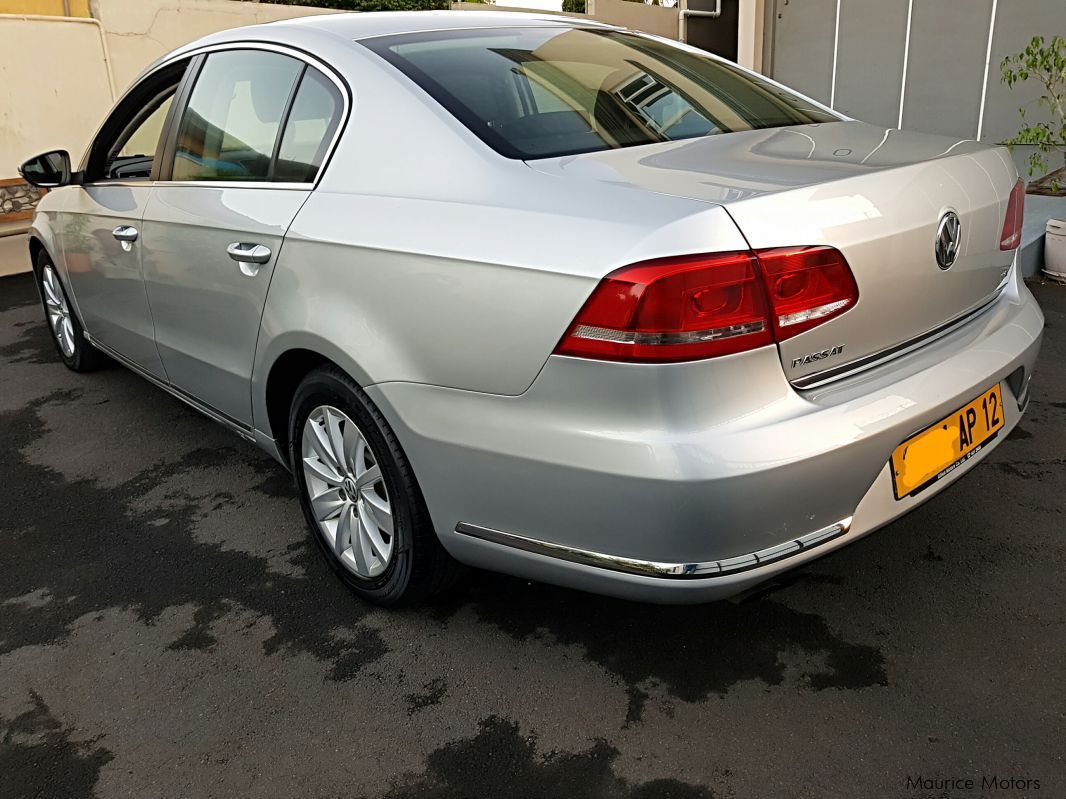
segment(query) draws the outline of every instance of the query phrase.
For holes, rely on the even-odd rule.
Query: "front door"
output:
[[[157,377],[166,378],[155,344],[153,323],[144,288],[141,265],[142,251],[141,224],[152,190],[152,171],[158,155],[162,131],[178,84],[187,64],[180,63],[149,77],[126,96],[109,117],[91,147],[84,169],[83,185],[63,193],[65,205],[57,214],[57,228],[68,281],[86,331],[98,342]]]
[[[341,95],[331,81],[299,59],[269,50],[231,49],[208,54],[176,126],[169,179],[157,183],[143,215],[145,287],[154,320],[157,346],[171,384],[235,423],[251,426],[250,381],[260,323],[271,276],[287,229],[308,196],[342,112]]]

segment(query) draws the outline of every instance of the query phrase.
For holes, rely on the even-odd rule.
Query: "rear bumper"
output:
[[[696,602],[725,597],[846,544],[901,516],[974,468],[1017,424],[1040,342],[1044,317],[1018,278],[986,312],[944,338],[881,367],[803,394],[786,383],[775,347],[709,361],[665,366],[635,366],[552,357],[525,395],[507,397],[404,383],[378,384],[368,390],[393,425],[415,469],[441,542],[456,558],[471,565],[578,588],[647,601]],[[895,501],[888,461],[898,443],[961,406],[997,381],[1002,384],[1006,425],[981,452],[918,496]]]

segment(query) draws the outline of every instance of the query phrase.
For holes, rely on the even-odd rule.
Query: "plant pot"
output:
[[[1056,282],[1066,284],[1066,220],[1052,219],[1047,222],[1045,236],[1044,259],[1045,264],[1043,271],[1048,278]]]

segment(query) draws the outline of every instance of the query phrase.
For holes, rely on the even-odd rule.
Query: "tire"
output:
[[[336,366],[325,366],[310,372],[298,386],[290,409],[289,426],[289,452],[304,514],[311,532],[332,568],[357,595],[372,603],[387,607],[415,604],[452,585],[463,568],[450,557],[438,540],[412,469],[395,435],[382,415],[356,383]]]
[[[108,364],[109,359],[85,338],[83,328],[71,304],[53,261],[45,251],[41,250],[37,255],[34,272],[45,315],[45,319],[58,354],[67,367],[76,372],[88,372],[96,370]]]

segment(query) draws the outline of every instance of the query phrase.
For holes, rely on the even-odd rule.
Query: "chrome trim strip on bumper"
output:
[[[648,561],[606,554],[543,541],[463,522],[456,525],[455,532],[470,537],[544,556],[605,569],[644,576],[674,579],[709,578],[729,575],[761,567],[797,555],[845,534],[851,529],[852,516],[821,529],[763,550],[723,560],[694,563],[672,563]]]
[[[966,324],[989,308],[1001,295],[1008,281],[1004,281],[985,301],[975,308],[949,321],[938,327],[893,346],[847,363],[791,380],[793,386],[800,389],[814,389],[835,381],[876,367],[895,358],[903,356],[953,332]]]

